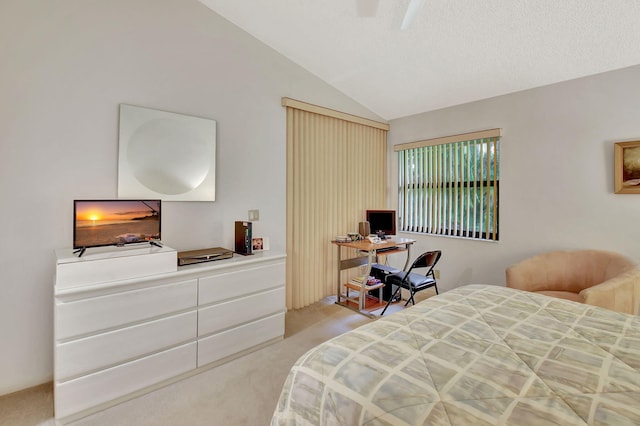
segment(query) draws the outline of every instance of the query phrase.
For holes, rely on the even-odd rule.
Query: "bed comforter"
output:
[[[468,285],[426,300],[413,307],[380,319],[321,344],[303,355],[292,368],[287,378],[272,420],[272,425],[614,425],[640,425],[640,319],[634,316],[537,294],[496,286]]]

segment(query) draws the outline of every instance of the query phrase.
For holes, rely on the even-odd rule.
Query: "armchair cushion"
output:
[[[584,299],[584,303],[601,307],[615,311],[629,313],[637,315],[640,313],[640,269],[633,268],[616,277],[595,286],[582,290],[579,294]]]
[[[524,260],[506,269],[507,287],[546,294],[552,296],[595,305],[629,313],[637,313],[640,300],[640,272],[632,261],[619,254],[600,250],[575,250],[571,251],[557,251],[541,254]]]

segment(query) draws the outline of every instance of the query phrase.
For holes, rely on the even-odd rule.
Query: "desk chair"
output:
[[[380,316],[383,316],[391,301],[395,299],[397,292],[404,288],[410,291],[410,296],[405,304],[406,307],[410,301],[415,305],[414,294],[428,288],[434,287],[437,295],[438,293],[437,285],[434,273],[434,268],[441,256],[440,250],[426,252],[417,257],[408,270],[388,275],[384,284],[397,286],[392,296],[388,301]],[[413,272],[413,269],[428,268],[424,274]]]

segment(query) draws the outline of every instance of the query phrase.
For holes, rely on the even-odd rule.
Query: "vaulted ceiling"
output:
[[[199,0],[209,8],[387,120],[630,66],[640,64],[640,0],[425,0],[407,29],[400,29],[410,0]]]

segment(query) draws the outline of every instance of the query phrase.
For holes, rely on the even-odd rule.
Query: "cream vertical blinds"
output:
[[[358,222],[364,220],[365,209],[384,208],[386,201],[386,138],[388,125],[294,100],[285,97],[281,103],[287,107],[287,271],[286,275],[287,309],[299,309],[337,292],[337,247],[330,243],[337,235],[344,235],[348,232],[357,232]]]

